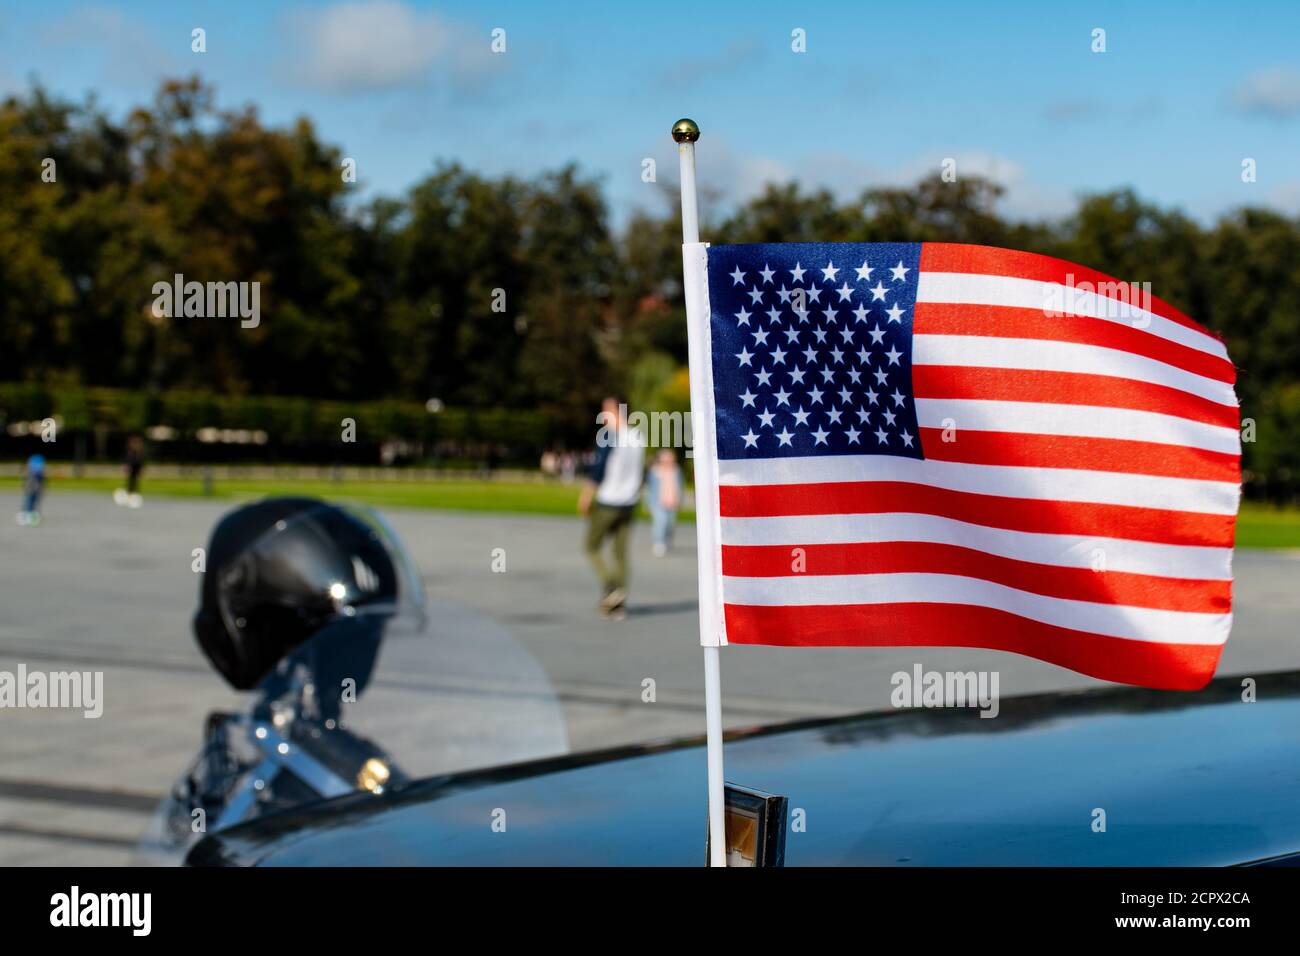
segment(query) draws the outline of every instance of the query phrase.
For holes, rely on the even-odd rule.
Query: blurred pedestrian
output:
[[[140,479],[145,460],[144,440],[136,434],[128,438],[124,463],[127,479],[127,488],[115,490],[114,499],[117,504],[137,508],[142,506],[142,496],[139,491]]]
[[[45,458],[39,454],[34,454],[29,457],[23,472],[23,496],[21,509],[17,515],[18,525],[36,526],[41,522],[41,505],[46,483]]]
[[[683,497],[683,475],[674,451],[662,448],[647,471],[647,501],[652,521],[652,553],[657,557],[664,557],[670,549],[678,511]]]
[[[553,449],[548,448],[541,455],[539,466],[542,474],[548,477],[555,477],[559,474],[558,455]]]
[[[594,460],[589,475],[580,492],[578,511],[587,516],[586,552],[603,588],[598,608],[604,616],[614,619],[624,618],[629,575],[628,544],[631,527],[643,480],[645,438],[637,431],[629,427],[626,416],[626,406],[614,396],[604,400],[598,421],[601,425]],[[607,562],[602,552],[608,539],[613,563]]]

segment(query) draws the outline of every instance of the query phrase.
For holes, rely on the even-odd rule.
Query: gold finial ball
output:
[[[700,136],[700,131],[698,125],[692,120],[688,118],[681,118],[672,126],[672,136],[675,142],[679,143],[688,142],[692,143],[698,140]]]

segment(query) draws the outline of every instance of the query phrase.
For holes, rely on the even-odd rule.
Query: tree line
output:
[[[659,211],[638,212],[615,228],[599,181],[573,165],[532,177],[490,177],[444,162],[400,196],[358,200],[341,147],[323,141],[306,117],[284,127],[267,127],[252,107],[222,108],[211,88],[189,78],[163,83],[152,102],[113,119],[92,100],[70,102],[37,86],[0,104],[0,382],[230,396],[284,396],[345,402],[387,400],[538,412],[559,435],[589,438],[596,404],[608,389],[624,391],[643,408],[681,409],[686,402],[686,342],[680,290],[680,232],[670,188]],[[780,183],[704,225],[712,242],[939,241],[980,243],[1043,252],[1139,283],[1222,335],[1237,366],[1242,415],[1255,424],[1244,451],[1250,492],[1274,498],[1294,498],[1300,485],[1300,221],[1265,208],[1240,208],[1207,225],[1121,190],[1083,196],[1069,216],[1037,222],[1011,221],[998,214],[999,186],[973,177],[943,183],[936,174],[908,188],[871,188],[852,199]],[[180,273],[189,281],[259,282],[265,321],[250,329],[235,321],[158,317],[152,288]]]

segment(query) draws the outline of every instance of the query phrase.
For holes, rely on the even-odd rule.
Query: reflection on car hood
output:
[[[792,809],[803,809],[806,829],[787,836],[786,865],[1223,865],[1300,851],[1300,758],[1300,672],[1259,676],[1256,703],[1242,702],[1242,677],[1221,678],[1196,694],[1115,688],[1003,700],[999,717],[984,720],[971,710],[893,711],[730,735],[726,746],[728,780],[786,796]],[[567,757],[425,781],[382,797],[346,797],[207,837],[190,856],[190,863],[250,865],[701,865],[705,854],[705,752],[695,740]],[[506,810],[507,833],[492,832],[495,809]],[[1106,811],[1106,832],[1093,832],[1096,808]]]

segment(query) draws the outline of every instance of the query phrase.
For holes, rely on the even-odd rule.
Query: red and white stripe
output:
[[[1049,317],[1044,306],[1066,281],[1114,284],[1110,277],[1049,257],[977,246],[924,244],[913,328],[913,386],[925,460],[878,456],[719,461],[718,468],[722,587],[727,642],[797,646],[973,646],[1023,653],[1107,680],[1173,689],[1198,689],[1211,678],[1231,626],[1231,557],[1240,484],[1240,444],[1234,370],[1222,342],[1165,302],[1153,299],[1149,313],[1130,306],[1123,319],[1102,295],[1055,296],[1069,314]]]

